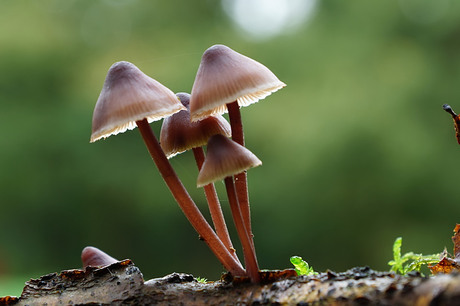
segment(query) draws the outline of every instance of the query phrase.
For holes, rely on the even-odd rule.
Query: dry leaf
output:
[[[454,231],[454,235],[452,238],[454,245],[454,259],[448,257],[447,253],[443,251],[443,257],[440,262],[435,265],[429,265],[429,268],[433,274],[444,273],[450,273],[454,271],[460,271],[460,224],[456,224]]]
[[[452,238],[452,240],[454,244],[454,257],[457,262],[460,262],[460,224],[456,224],[456,226],[454,230],[454,235]]]
[[[444,104],[443,107],[444,110],[450,114],[451,114],[452,117],[454,122],[454,126],[456,133],[456,137],[459,144],[460,144],[460,115],[457,115],[453,110],[448,104]]]

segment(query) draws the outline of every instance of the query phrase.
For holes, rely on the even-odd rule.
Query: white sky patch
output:
[[[226,13],[238,27],[253,39],[262,40],[266,40],[274,37],[294,30],[308,21],[312,17],[316,7],[317,0],[222,0],[222,5]]]

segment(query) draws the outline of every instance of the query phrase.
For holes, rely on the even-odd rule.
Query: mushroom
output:
[[[149,152],[165,182],[169,188],[173,196],[189,221],[201,237],[228,271],[234,275],[245,275],[245,271],[223,244],[201,213],[178,177],[161,148],[150,126],[149,122],[169,116],[185,108],[171,90],[146,75],[133,64],[124,61],[113,64],[109,70],[99,97],[96,104],[93,115],[91,142],[138,127]]]
[[[204,52],[191,93],[190,110],[192,120],[197,121],[211,115],[222,114],[228,110],[232,133],[232,139],[241,145],[245,146],[242,122],[239,107],[247,106],[286,86],[266,67],[260,63],[235,51],[224,45],[213,45]],[[252,238],[246,171],[235,175],[235,183],[238,197],[248,233]]]
[[[112,65],[109,70],[101,92],[96,104],[93,114],[92,127],[92,132],[90,142],[94,142],[102,138],[106,138],[113,135],[134,129],[137,121],[145,120],[148,123],[158,120],[171,115],[185,108],[170,90],[155,80],[146,75],[133,64],[125,61],[121,61]]]
[[[207,141],[212,135],[221,134],[227,137],[231,137],[230,124],[221,116],[211,116],[197,122],[190,122],[190,114],[188,110],[190,95],[187,93],[177,93],[176,95],[179,99],[186,109],[164,119],[160,134],[160,144],[167,157],[170,158],[185,151],[192,149],[199,171],[204,161],[204,152],[202,146],[206,145]],[[204,186],[204,189],[212,220],[217,234],[229,251],[237,258],[230,238],[221,207],[214,184],[211,183]]]
[[[81,257],[83,268],[85,268],[89,266],[106,266],[111,264],[117,262],[117,260],[104,252],[95,247],[87,246],[82,250]]]
[[[163,122],[160,135],[160,144],[167,157],[170,158],[176,155],[191,149],[204,146],[212,135],[217,134],[222,134],[228,137],[231,137],[231,131],[229,123],[221,116],[211,116],[197,122],[191,122],[189,109],[190,95],[187,93],[176,93],[177,97],[184,107],[183,110],[165,119]]]
[[[254,154],[244,147],[222,135],[218,134],[212,136],[209,140],[207,146],[207,155],[198,176],[197,181],[198,187],[204,186],[212,182],[219,180],[224,180],[231,210],[236,229],[242,245],[246,265],[246,269],[251,281],[256,283],[260,282],[259,270],[254,246],[246,227],[240,207],[233,180],[233,175],[257,166],[263,164]]]

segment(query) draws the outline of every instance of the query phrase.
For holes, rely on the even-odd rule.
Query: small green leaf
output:
[[[390,271],[396,272],[397,273],[402,274],[403,270],[402,266],[403,262],[401,260],[401,251],[402,241],[402,237],[398,237],[395,241],[393,245],[393,260],[388,263],[391,267]]]
[[[301,257],[297,256],[293,256],[290,258],[290,262],[294,265],[295,270],[298,275],[313,275],[318,274],[318,273],[314,271],[313,267],[310,267],[307,262],[302,259]]]
[[[400,259],[401,257],[401,255],[402,237],[398,237],[395,241],[393,247],[393,253],[394,259],[397,263]]]
[[[197,277],[196,280],[200,283],[207,283],[207,279],[205,278]]]

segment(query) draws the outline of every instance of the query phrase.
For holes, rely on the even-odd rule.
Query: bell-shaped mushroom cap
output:
[[[102,90],[98,99],[93,113],[91,142],[136,128],[136,121],[146,119],[150,122],[158,120],[175,113],[185,108],[176,97],[173,92],[155,80],[146,75],[134,65],[128,62],[123,61],[115,63],[111,66],[106,77]]]
[[[170,158],[178,154],[196,147],[200,147],[206,145],[210,137],[216,134],[221,134],[227,137],[231,137],[231,128],[229,123],[221,116],[211,116],[197,122],[190,122],[190,114],[188,110],[183,110],[165,119],[162,126],[160,136],[160,143],[163,150],[167,157]],[[188,108],[189,104],[190,95],[186,93],[178,93],[176,95],[180,100],[184,106]]]
[[[207,155],[197,179],[197,186],[201,187],[218,180],[224,179],[225,177],[240,173],[251,168],[261,165],[262,163],[256,156],[245,147],[222,135],[217,134],[211,137],[208,142],[207,149]]]
[[[85,268],[89,266],[104,266],[112,264],[118,261],[118,260],[114,258],[102,251],[97,248],[89,246],[88,246],[83,249],[83,250],[81,254],[81,259],[83,264],[83,268]]]
[[[191,94],[190,109],[192,121],[200,120],[208,116],[227,112],[226,104],[237,101],[240,107],[247,106],[262,99],[286,85],[282,82],[266,67],[260,63],[235,51],[224,45],[214,45],[206,50],[203,55],[195,80]]]

